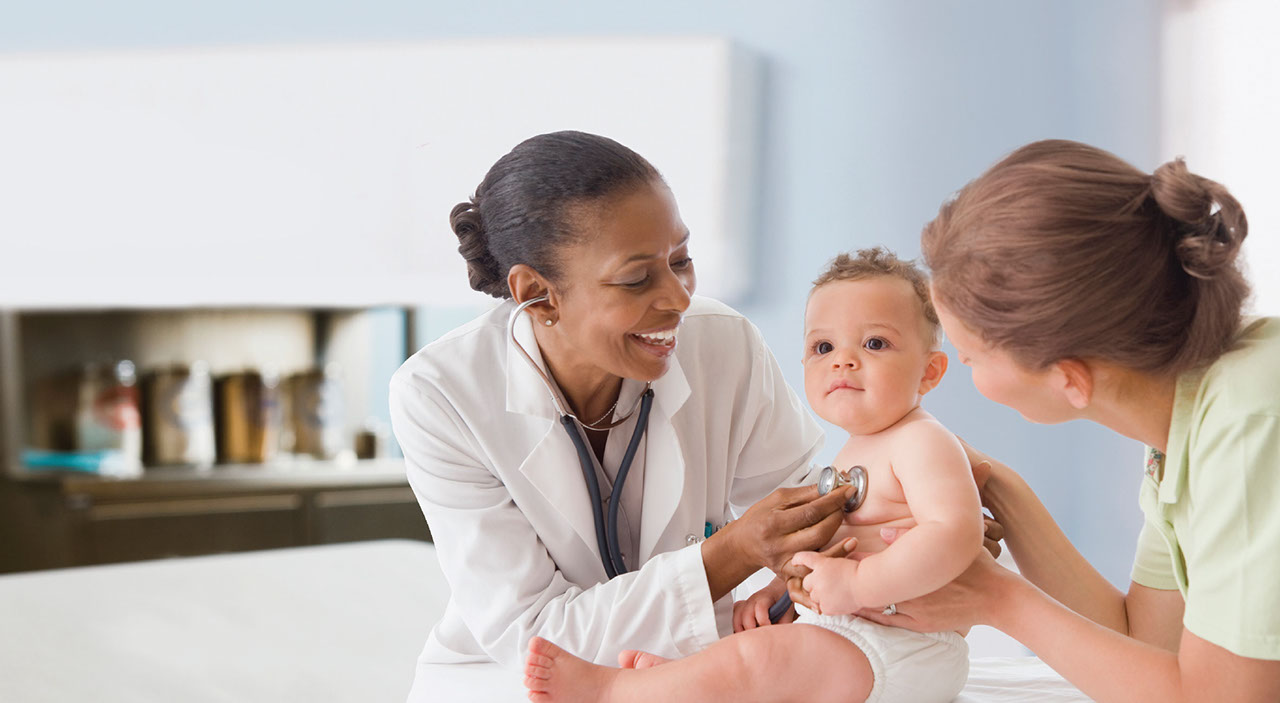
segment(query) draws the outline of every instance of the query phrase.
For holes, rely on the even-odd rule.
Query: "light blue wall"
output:
[[[495,36],[628,34],[727,35],[761,56],[767,69],[756,293],[737,306],[761,327],[794,386],[799,387],[801,313],[809,282],[825,261],[840,250],[881,243],[912,257],[918,253],[917,234],[941,201],[1005,152],[1034,138],[1063,137],[1092,142],[1150,169],[1164,159],[1158,152],[1158,0],[844,1],[658,0],[642,3],[499,0],[368,0],[364,3],[240,0],[196,4],[134,0],[106,2],[9,2],[0,12],[0,51]],[[1037,428],[975,394],[964,367],[957,364],[927,405],[958,433],[1022,470],[1083,552],[1117,583],[1126,582],[1131,546],[1141,520],[1136,507],[1139,446],[1084,424]],[[453,321],[453,312],[425,313],[421,322],[432,335]]]

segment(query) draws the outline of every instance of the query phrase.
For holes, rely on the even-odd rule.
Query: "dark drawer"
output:
[[[166,557],[242,551],[293,546],[303,542],[304,536],[297,516],[303,500],[295,494],[183,499],[94,505],[83,512],[80,563],[102,563]]]
[[[312,539],[316,544],[395,538],[430,540],[430,535],[426,523],[412,490],[406,487],[379,488],[318,492],[313,498]]]

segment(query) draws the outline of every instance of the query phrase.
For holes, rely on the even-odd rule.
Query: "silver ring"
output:
[[[882,613],[887,616],[892,616],[897,614],[897,609],[896,604],[891,604],[883,609]]]

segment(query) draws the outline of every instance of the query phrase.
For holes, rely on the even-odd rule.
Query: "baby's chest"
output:
[[[910,517],[910,513],[902,487],[894,474],[890,457],[886,453],[867,449],[860,452],[842,452],[835,464],[836,468],[842,471],[849,471],[853,465],[862,466],[867,475],[867,492],[863,503],[855,513],[849,516],[851,522],[864,524],[878,523]]]

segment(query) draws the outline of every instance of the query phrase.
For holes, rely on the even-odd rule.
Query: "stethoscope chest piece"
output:
[[[866,497],[868,488],[868,476],[864,467],[855,465],[846,472],[839,471],[830,465],[822,469],[817,483],[820,494],[825,495],[845,485],[852,485],[855,493],[845,502],[844,511],[848,513],[857,510],[863,503]]]

